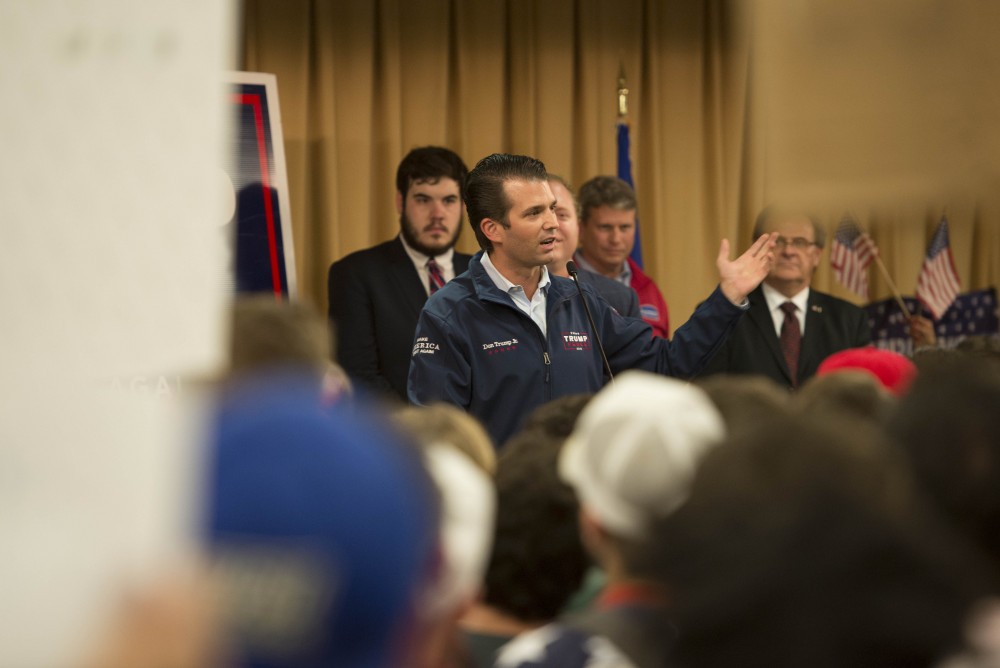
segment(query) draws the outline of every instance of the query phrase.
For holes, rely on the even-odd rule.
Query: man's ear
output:
[[[502,242],[503,238],[503,234],[502,233],[505,228],[498,222],[489,218],[484,218],[480,223],[480,228],[486,238],[493,243]]]
[[[396,206],[397,214],[402,214],[403,208],[403,194],[397,190],[395,201]]]
[[[603,551],[606,540],[606,533],[597,519],[588,509],[581,505],[578,514],[578,521],[581,540],[584,546],[590,554],[596,558],[600,556]]]

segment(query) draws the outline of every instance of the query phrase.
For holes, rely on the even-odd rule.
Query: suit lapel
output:
[[[427,298],[427,293],[421,281],[420,276],[406,252],[401,241],[397,238],[389,248],[387,282],[405,305],[411,316],[418,316]]]
[[[774,359],[776,364],[789,383],[791,383],[791,375],[781,349],[779,340],[775,331],[773,319],[769,311],[762,288],[758,287],[750,296],[751,307],[747,315],[759,332],[762,339],[766,344],[769,352]]]
[[[468,270],[469,262],[472,256],[455,252],[453,256],[453,262],[454,272],[456,277]]]
[[[805,322],[805,332],[803,337],[799,363],[799,370],[800,374],[810,371],[809,375],[813,374],[823,359],[819,359],[821,354],[819,348],[822,337],[821,332],[825,325],[825,316],[822,297],[814,290],[810,289]]]

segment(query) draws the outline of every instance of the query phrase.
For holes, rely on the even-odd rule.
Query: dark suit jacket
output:
[[[749,295],[750,308],[727,341],[705,368],[701,375],[716,373],[757,374],[768,376],[784,386],[791,387],[791,379],[762,289],[759,287]],[[816,373],[818,366],[827,356],[844,349],[871,344],[871,335],[867,314],[860,308],[850,303],[813,289],[809,294],[804,333],[799,361],[798,376],[800,386]]]
[[[577,274],[581,282],[588,283],[621,315],[636,318],[641,318],[637,293],[630,287],[599,274],[580,268]]]
[[[428,296],[418,273],[398,237],[390,241],[351,254],[332,264],[328,274],[328,315],[334,327],[338,363],[343,367],[353,381],[368,389],[406,400],[406,385],[416,323]],[[470,256],[456,252],[453,257],[455,275],[466,272]]]

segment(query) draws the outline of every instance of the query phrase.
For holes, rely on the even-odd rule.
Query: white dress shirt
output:
[[[763,282],[762,287],[764,296],[777,334],[780,339],[781,330],[785,315],[780,306],[789,300],[796,305],[796,316],[799,322],[801,334],[805,336],[806,311],[810,290],[808,286],[791,298],[787,297],[774,288]]]

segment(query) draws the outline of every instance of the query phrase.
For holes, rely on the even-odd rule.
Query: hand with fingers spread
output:
[[[767,276],[774,261],[774,250],[779,233],[773,232],[759,237],[747,251],[734,260],[729,260],[730,247],[727,239],[722,240],[716,263],[720,278],[720,287],[725,296],[734,304],[742,304],[749,293],[755,289]]]

